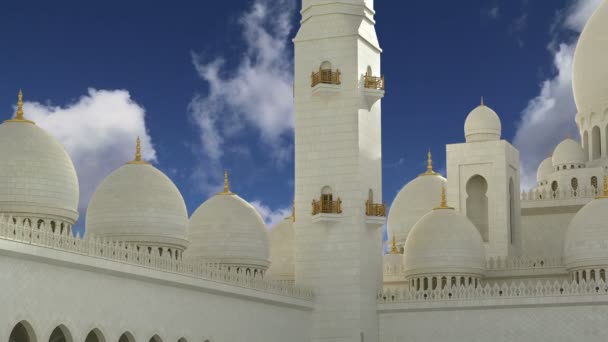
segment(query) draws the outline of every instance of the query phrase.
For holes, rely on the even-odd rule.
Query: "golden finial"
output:
[[[136,146],[135,159],[127,163],[130,164],[150,164],[148,163],[142,159],[141,150],[141,146],[140,137],[138,136],[136,140]]]
[[[484,99],[484,98],[482,95],[481,98],[480,106],[485,106]]]
[[[399,250],[396,243],[396,238],[394,234],[393,235],[391,241],[391,247],[390,254],[400,254]]]
[[[23,106],[23,94],[21,90],[19,90],[18,96],[17,109],[16,116],[12,119],[6,120],[6,122],[22,122],[34,124],[34,122],[29,120],[25,119],[24,115]]]
[[[567,133],[566,135],[566,139],[571,139],[571,137],[570,133]]]
[[[230,195],[234,194],[230,191],[229,185],[229,181],[228,172],[226,169],[224,172],[224,182],[223,191],[217,194],[222,195]]]
[[[443,188],[442,186],[441,197],[441,201],[439,207],[434,208],[434,210],[439,209],[454,209],[447,205],[447,201],[446,190],[445,185]]]
[[[604,175],[603,180],[603,193],[595,198],[602,199],[608,198],[608,176]]]
[[[427,168],[426,172],[419,175],[420,176],[438,175],[439,174],[433,171],[432,162],[432,156],[431,151],[429,148],[427,155]]]

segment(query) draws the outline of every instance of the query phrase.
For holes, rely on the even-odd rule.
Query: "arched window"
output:
[[[183,337],[179,339],[178,342],[187,342],[186,338]]]
[[[477,228],[485,242],[489,241],[488,205],[488,199],[487,195],[488,185],[486,179],[479,175],[475,175],[469,179],[466,185],[467,196],[466,203],[466,208],[467,216]]]
[[[372,76],[373,74],[372,75],[372,70],[371,66],[368,66],[366,70],[366,76]]]
[[[85,340],[85,342],[104,342],[106,341],[105,338],[99,329],[98,330],[97,328],[90,331]]]
[[[557,197],[558,185],[557,181],[553,181],[551,185],[552,194],[553,198],[555,198]]]
[[[25,321],[21,321],[15,325],[11,332],[9,336],[9,342],[36,342],[37,340],[36,336],[33,329],[29,323]]]
[[[69,331],[65,325],[60,325],[53,330],[49,339],[49,342],[73,342],[73,339]]]
[[[598,185],[598,180],[596,176],[592,176],[590,182],[592,189],[592,190],[595,195],[597,195]]]
[[[583,135],[583,148],[585,152],[585,157],[587,161],[589,158],[589,136],[588,131],[585,131]],[[608,127],[607,128],[608,130]]]
[[[575,177],[571,179],[571,186],[573,191],[573,195],[576,196],[577,196],[578,182],[577,177],[576,179]]]
[[[595,126],[592,130],[592,135],[591,139],[592,145],[592,158],[593,160],[598,159],[601,157],[601,136],[599,127]]]
[[[508,223],[510,243],[513,244],[514,242],[514,225],[516,220],[515,199],[515,194],[514,183],[512,178],[510,178],[509,183],[509,213],[508,218],[509,222]]]

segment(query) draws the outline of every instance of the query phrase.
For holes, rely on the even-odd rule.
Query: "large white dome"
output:
[[[552,157],[548,157],[541,162],[537,170],[537,174],[536,175],[538,184],[542,181],[546,180],[547,177],[554,172],[554,168],[553,164]]]
[[[575,216],[570,223],[566,233],[564,245],[564,260],[566,267],[569,271],[580,269],[605,268],[608,267],[608,193],[604,184],[604,195],[586,204]]]
[[[608,21],[608,1],[604,1],[588,21],[579,39],[575,52],[573,64],[573,90],[576,103],[579,113],[595,112],[599,114],[603,113],[608,107],[608,65]]]
[[[237,195],[229,191],[226,184],[225,191],[212,197],[199,206],[190,219],[189,237],[190,245],[184,255],[190,258],[201,259],[206,262],[243,267],[251,267],[255,269],[266,270],[270,264],[269,259],[270,250],[268,233],[264,222],[262,218],[253,206]]]
[[[577,168],[585,163],[587,158],[584,151],[579,143],[568,137],[558,144],[553,153],[552,159],[552,163],[554,167],[563,166],[570,168],[571,165],[573,165]]]
[[[295,247],[294,243],[295,235],[292,216],[283,220],[270,230],[269,236],[270,244],[270,266],[267,272],[267,274],[276,280],[287,281],[295,281],[295,265],[294,257],[295,253],[294,249]]]
[[[441,206],[428,213],[418,221],[412,229],[405,244],[403,260],[404,270],[406,277],[449,274],[453,275],[482,276],[485,270],[485,249],[480,233],[470,220],[451,208]]]
[[[23,118],[21,94],[20,94],[17,118],[6,121],[0,125],[0,213],[18,216],[26,218],[57,220],[72,225],[78,217],[79,188],[77,175],[72,161],[62,145],[57,142],[52,136],[32,122]]]
[[[183,251],[187,246],[188,214],[183,197],[173,182],[163,173],[150,164],[139,161],[135,161],[121,166],[102,181],[91,198],[86,215],[86,235],[92,237],[101,237],[121,241],[126,241],[149,247],[154,246],[172,248]]]
[[[469,113],[465,121],[464,129],[465,131],[465,138],[466,142],[491,141],[500,140],[501,134],[501,123],[499,117],[496,112],[484,104],[483,99],[481,104]]]
[[[391,205],[387,221],[389,236],[395,236],[398,246],[403,246],[410,231],[416,222],[423,216],[433,209],[437,204],[437,195],[448,181],[439,174],[432,171],[432,166],[429,166],[426,173],[422,174],[404,186],[398,193]],[[429,165],[431,163],[429,154]]]

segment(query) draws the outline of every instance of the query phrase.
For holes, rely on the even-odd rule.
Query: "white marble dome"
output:
[[[570,271],[581,269],[608,268],[608,199],[604,196],[587,203],[574,217],[567,228],[564,244],[564,261],[567,269]]]
[[[56,220],[72,225],[78,218],[79,186],[76,172],[71,159],[63,147],[49,134],[34,123],[23,118],[21,95],[20,94],[18,113],[18,118],[6,121],[0,125],[0,213],[32,219],[43,219]]]
[[[583,165],[586,161],[586,156],[584,151],[579,143],[568,137],[558,144],[553,153],[552,159],[552,163],[554,167],[566,165],[569,169],[570,165],[575,165],[576,168],[579,165]]]
[[[481,277],[485,270],[485,248],[480,233],[470,220],[453,209],[449,208],[437,208],[428,213],[418,221],[412,229],[405,244],[403,259],[405,277],[412,277],[448,274],[452,275]]]
[[[592,112],[601,113],[608,108],[608,66],[608,29],[608,2],[604,0],[589,20],[580,36],[574,55],[573,66],[573,90],[576,103],[579,113],[585,113]]]
[[[553,173],[555,169],[554,168],[553,164],[552,157],[548,157],[541,162],[537,170],[536,178],[538,183],[539,183],[546,180],[549,175]]]
[[[267,274],[273,279],[281,281],[295,281],[295,260],[294,243],[295,235],[293,221],[292,217],[288,217],[283,220],[273,227],[269,232],[270,250],[270,266],[268,269]]]
[[[484,105],[482,100],[481,104],[469,113],[465,121],[464,129],[466,142],[491,141],[500,140],[501,134],[501,122],[499,117],[496,112],[489,107]]]
[[[141,161],[137,162],[137,157],[136,161],[125,164],[107,176],[97,188],[90,201],[86,216],[86,237],[98,237],[135,243],[140,246],[155,247],[165,247],[183,251],[188,245],[187,239],[188,231],[188,215],[184,199],[175,185],[167,176],[152,165]]]
[[[252,205],[237,195],[229,191],[225,186],[226,191],[215,195],[199,206],[190,219],[189,238],[190,244],[183,257],[199,259],[205,262],[257,269],[264,271],[268,268],[270,251],[268,233],[263,219]]]
[[[410,231],[416,222],[423,216],[437,206],[437,194],[440,193],[442,188],[446,186],[447,180],[439,174],[432,170],[431,157],[429,152],[427,171],[405,185],[398,193],[393,201],[388,214],[387,225],[389,236],[396,238],[397,244],[401,249],[405,242]]]

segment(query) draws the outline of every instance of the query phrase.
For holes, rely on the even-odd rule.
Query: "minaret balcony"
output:
[[[385,94],[385,83],[384,76],[373,76],[369,74],[363,74],[363,96],[366,108],[370,110],[373,105],[379,100],[383,98]]]
[[[340,198],[335,201],[332,200],[330,196],[328,199],[327,195],[322,195],[320,199],[312,201],[312,223],[320,222],[324,222],[328,223],[337,222],[342,216],[342,202]]]
[[[312,95],[320,96],[325,97],[329,97],[339,92],[341,83],[341,74],[338,68],[335,72],[331,69],[319,69],[319,72],[312,72],[311,77],[311,81]]]
[[[380,204],[375,204],[367,200],[365,206],[366,220],[366,224],[372,228],[376,228],[381,226],[385,223],[386,217],[386,203]]]

